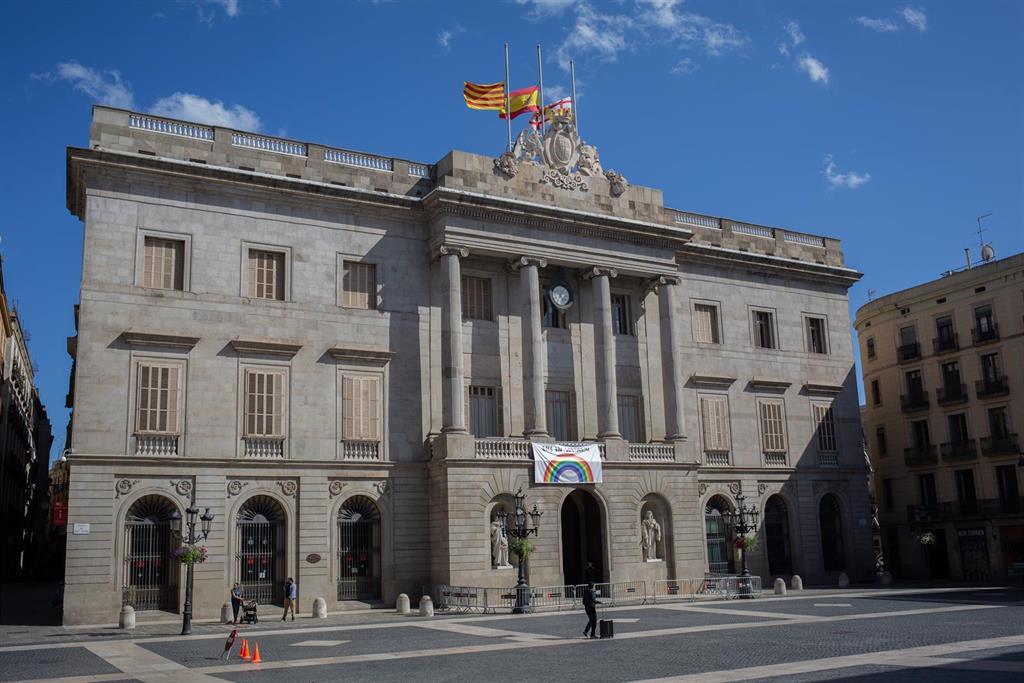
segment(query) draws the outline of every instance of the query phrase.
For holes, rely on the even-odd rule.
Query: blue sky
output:
[[[65,348],[80,278],[82,225],[65,209],[65,147],[87,145],[92,101],[430,162],[454,148],[491,155],[502,151],[506,132],[493,113],[466,110],[461,98],[461,81],[494,82],[503,79],[502,42],[511,42],[513,88],[536,83],[535,44],[543,43],[545,83],[550,96],[569,92],[565,60],[575,59],[581,133],[601,151],[602,162],[636,183],[662,188],[668,206],[839,237],[849,264],[866,275],[851,291],[851,310],[865,302],[869,287],[880,295],[920,283],[962,263],[964,247],[977,248],[975,215],[990,212],[986,235],[1002,257],[1024,249],[1024,4],[1016,1],[930,2],[788,2],[551,0],[547,2],[315,2],[311,0],[179,0],[171,2],[11,3],[0,28],[0,74],[4,162],[0,167],[0,243],[7,289],[31,334],[30,349],[56,436],[54,454],[63,448],[69,363]]]

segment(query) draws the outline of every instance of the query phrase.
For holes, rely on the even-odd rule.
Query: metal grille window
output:
[[[639,397],[632,395],[618,395],[617,400],[619,423],[622,438],[631,443],[641,443],[645,442],[643,430],[641,405]]]
[[[550,435],[559,441],[572,441],[576,440],[573,400],[572,393],[565,391],[549,391],[545,392],[546,415],[548,428]]]
[[[462,276],[462,297],[463,319],[468,320],[493,320],[491,282],[489,278],[469,276]]]
[[[695,304],[694,309],[694,340],[699,343],[720,343],[718,319],[718,310],[717,306],[710,304]]]
[[[376,375],[342,375],[342,427],[343,439],[347,441],[368,441],[377,442],[381,440],[381,384],[380,377]]]
[[[831,405],[821,404],[813,404],[813,415],[815,423],[818,445],[819,452],[837,452],[837,443],[833,409]]]
[[[275,500],[267,496],[253,496],[242,506],[237,519],[237,540],[236,557],[238,561],[238,579],[243,589],[243,595],[246,600],[255,600],[261,604],[281,604],[283,597],[283,583],[285,579],[285,539],[284,512]]]
[[[875,341],[873,337],[871,337],[866,340],[867,356],[870,360],[876,358],[876,350]]]
[[[701,421],[705,452],[728,453],[731,449],[727,398],[723,396],[701,396],[700,401]]]
[[[285,253],[254,249],[249,249],[248,254],[248,297],[253,298],[276,300],[284,300],[285,266]]]
[[[776,349],[774,330],[773,313],[766,311],[753,311],[753,319],[754,345],[759,348],[772,349]]]
[[[285,373],[281,371],[247,369],[245,373],[245,437],[266,437],[283,438],[285,434]]]
[[[501,387],[472,385],[467,388],[467,413],[469,417],[471,434],[479,438],[495,437],[504,436],[501,396]]]
[[[144,261],[142,285],[148,288],[183,290],[185,241],[146,236],[144,240]]]
[[[137,371],[136,418],[136,432],[140,434],[177,434],[179,430],[180,396],[180,383],[181,367],[176,365],[145,363],[139,363]]]
[[[136,610],[176,610],[178,605],[177,579],[180,572],[180,564],[173,560],[171,553],[176,539],[170,528],[170,518],[175,509],[174,504],[162,496],[152,495],[141,498],[129,508],[124,531],[124,558],[122,592],[122,605],[130,605]]]
[[[708,572],[712,574],[729,574],[733,572],[733,554],[731,550],[731,534],[725,519],[724,514],[730,509],[728,503],[720,497],[714,497],[708,502],[705,512],[705,525],[708,566]]]
[[[763,453],[783,453],[787,451],[785,437],[783,403],[778,400],[759,400],[758,405]]]
[[[374,502],[365,496],[355,496],[345,502],[337,516],[338,550],[338,577],[337,600],[361,600],[378,598],[380,594],[380,566],[381,538],[380,515]]]
[[[631,316],[630,296],[623,294],[611,294],[612,325],[614,334],[619,335],[634,335]]]
[[[806,321],[806,333],[807,351],[811,353],[823,354],[827,354],[826,332],[825,319],[816,317],[809,317],[805,319]]]
[[[342,306],[347,308],[366,309],[376,309],[376,264],[350,261],[345,261],[343,265],[343,277]]]

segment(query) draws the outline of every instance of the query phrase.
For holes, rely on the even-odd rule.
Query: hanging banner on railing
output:
[[[602,465],[599,447],[595,444],[575,444],[539,443],[533,442],[532,449],[535,466],[535,484],[586,484],[602,482]]]

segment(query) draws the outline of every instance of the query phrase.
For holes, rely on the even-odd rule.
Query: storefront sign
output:
[[[68,505],[66,501],[53,501],[51,508],[51,524],[54,526],[66,526],[68,519]]]

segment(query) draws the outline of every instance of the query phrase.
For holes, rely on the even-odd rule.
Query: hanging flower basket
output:
[[[757,541],[756,537],[750,536],[744,536],[738,537],[733,541],[736,548],[749,552],[755,550],[757,547]]]
[[[535,547],[530,542],[525,539],[516,538],[511,540],[508,545],[510,551],[517,556],[521,560],[527,560]]]
[[[206,561],[208,554],[205,546],[193,545],[183,545],[173,551],[172,555],[177,558],[184,566],[192,566],[198,563],[202,563]]]
[[[925,531],[917,535],[917,540],[922,546],[929,547],[933,546],[936,542],[936,538],[933,532],[929,531]]]

